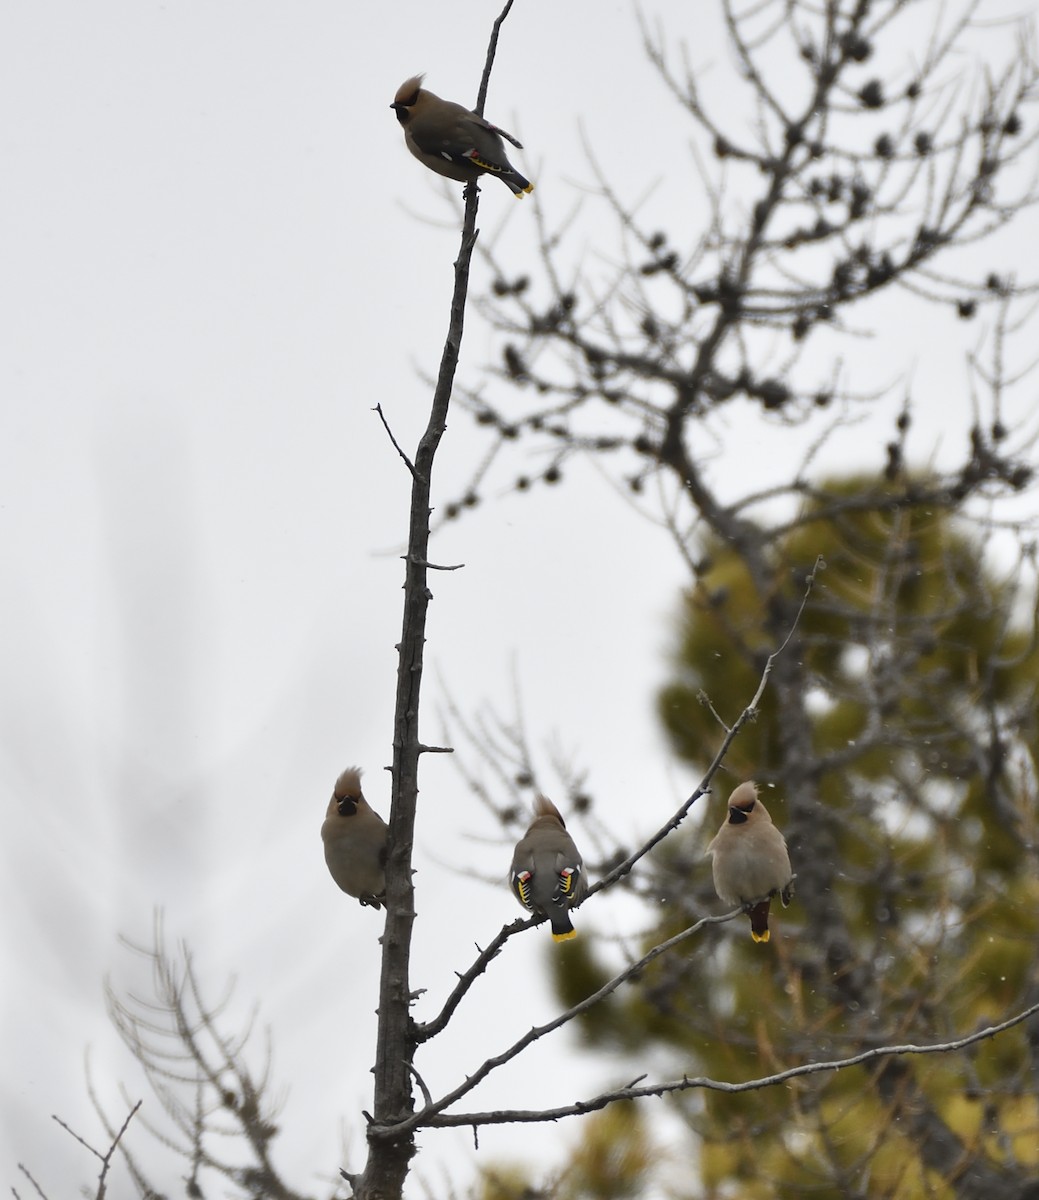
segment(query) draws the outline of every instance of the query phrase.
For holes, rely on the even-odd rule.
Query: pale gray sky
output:
[[[402,445],[414,447],[444,333],[458,229],[440,183],[408,155],[388,103],[404,77],[424,69],[433,91],[472,104],[497,3],[312,3],[60,2],[7,4],[0,22],[0,697],[0,792],[5,832],[0,888],[3,991],[0,1183],[19,1184],[14,1164],[24,1160],[56,1196],[93,1177],[93,1163],[49,1118],[55,1112],[95,1143],[102,1141],[84,1093],[83,1050],[91,1045],[93,1077],[115,1111],[117,1080],[142,1093],[102,1011],[102,977],[136,978],[116,934],[146,939],[160,905],[171,942],[186,936],[215,991],[234,973],[243,1012],[258,998],[273,1034],[276,1079],[288,1088],[279,1158],[298,1187],[326,1191],[314,1173],[338,1169],[340,1127],[369,1102],[380,919],[340,895],[325,872],[317,833],[335,774],[350,762],[366,767],[370,799],[385,813],[400,600],[409,479],[371,409],[380,402]],[[683,569],[671,547],[586,467],[571,490],[487,504],[437,539],[435,557],[467,568],[435,579],[428,657],[463,707],[508,703],[516,662],[533,734],[557,737],[592,767],[588,785],[627,839],[658,826],[696,781],[669,761],[651,712]],[[690,240],[703,206],[685,161],[683,120],[641,53],[632,7],[602,0],[519,0],[504,29],[486,112],[527,144],[517,161],[557,217],[591,184],[580,129],[619,191],[633,200],[662,175],[649,209]],[[509,852],[446,758],[424,761],[414,984],[429,989],[428,1014],[481,944],[518,913],[511,896],[466,876],[505,874]],[[437,1091],[553,1010],[543,986],[545,938],[526,936],[476,989],[456,1034],[427,1053],[424,1074]],[[979,332],[945,313],[905,328],[891,311],[877,314],[888,380],[912,369],[925,427],[915,448],[922,458],[970,413],[962,356]],[[490,182],[482,196],[480,228],[517,273],[534,265],[534,207]],[[737,406],[718,426],[718,475],[775,464],[780,428]],[[560,1070],[560,1035],[536,1049],[546,1086],[522,1101],[563,1102],[632,1071],[579,1061]],[[576,1125],[481,1134],[481,1157],[561,1154]],[[450,422],[434,491],[441,502],[454,497],[481,447],[461,414]],[[463,1183],[472,1173],[469,1135],[424,1135],[419,1170]],[[716,28],[683,28],[688,5],[657,5],[708,81],[719,70]],[[579,234],[589,256],[612,239],[610,218],[590,201]],[[462,374],[474,382],[492,342],[471,316]],[[527,1064],[476,1094],[487,1105],[515,1099]],[[617,924],[609,899],[578,914],[587,937]],[[861,463],[861,429],[834,451],[835,466]],[[438,685],[430,672],[424,733],[436,739]],[[530,1007],[514,1009],[519,979]]]

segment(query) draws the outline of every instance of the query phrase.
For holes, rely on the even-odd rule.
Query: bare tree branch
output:
[[[425,1122],[432,1127],[465,1126],[553,1121],[598,1110],[618,1101],[661,1096],[695,1089],[737,1094],[780,1085],[792,1079],[827,1072],[836,1072],[884,1058],[953,1053],[994,1037],[1020,1024],[1039,1013],[1039,1002],[1001,1022],[955,1040],[927,1045],[909,1043],[875,1047],[843,1059],[806,1063],[759,1078],[738,1082],[692,1077],[640,1087],[625,1087],[602,1093],[588,1100],[565,1106],[540,1110],[501,1110],[483,1113],[433,1113]],[[738,914],[733,913],[721,918],[710,918],[706,920],[726,920]]]
[[[405,560],[404,600],[393,735],[392,794],[388,836],[386,911],[379,996],[374,1099],[367,1165],[353,1189],[358,1200],[384,1200],[401,1195],[415,1145],[409,1132],[391,1139],[373,1137],[372,1128],[400,1123],[413,1109],[411,1066],[417,1044],[410,1009],[413,991],[409,979],[412,931],[415,915],[412,858],[418,789],[418,764],[424,746],[418,730],[427,612],[431,594],[428,584],[432,469],[446,423],[462,341],[470,263],[477,236],[478,187],[472,182],[465,188],[465,207],[459,252],[455,262],[449,324],[427,424],[414,457],[407,554]],[[482,113],[500,29],[513,4],[508,0],[493,26],[475,110]]]
[[[821,558],[816,561],[814,572],[805,579],[803,598],[786,637],[767,658],[755,693],[726,734],[709,767],[694,792],[660,829],[601,879],[589,887],[585,901],[596,893],[611,886],[630,872],[637,862],[680,825],[696,801],[710,790],[710,783],[740,731],[747,723],[754,720],[776,659],[786,647],[796,628],[815,581],[815,572],[826,568]],[[463,998],[512,936],[545,920],[532,917],[518,920],[503,928],[462,975],[435,1018],[415,1026],[415,1037],[419,1042],[428,1040],[443,1031]],[[600,994],[606,996],[643,963],[623,972]],[[571,1019],[591,1005],[583,1002],[563,1016],[559,1024]],[[681,936],[679,941],[700,927],[701,922]],[[544,1028],[547,1033],[558,1026],[555,1022]],[[655,949],[645,961],[651,961],[658,955]],[[530,1038],[520,1049],[535,1038]],[[601,996],[597,993],[592,1002]]]
[[[723,915],[703,917],[693,925],[656,946],[637,961],[629,965],[596,991],[543,1025],[534,1027],[505,1050],[484,1061],[464,1082],[396,1127],[381,1128],[377,1126],[370,1131],[371,1136],[399,1136],[401,1132],[419,1128],[433,1123],[431,1119],[472,1090],[497,1068],[512,1060],[536,1041],[568,1023],[606,998],[625,982],[640,973],[653,961],[684,942],[707,925],[717,924],[730,920],[743,910],[738,909]]]

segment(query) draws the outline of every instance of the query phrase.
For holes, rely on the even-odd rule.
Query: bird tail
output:
[[[517,198],[521,198],[534,190],[534,184],[513,169],[509,174],[504,173],[500,176]]]
[[[551,936],[555,942],[560,942],[570,940],[577,936],[577,932],[570,921],[568,917],[564,916],[557,917],[553,915]]]
[[[771,937],[768,925],[768,920],[770,908],[770,899],[766,899],[753,906],[750,910],[751,936],[756,943],[767,943]]]

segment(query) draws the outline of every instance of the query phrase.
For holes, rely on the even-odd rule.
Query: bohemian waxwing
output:
[[[571,907],[581,902],[587,890],[582,859],[571,836],[567,833],[562,816],[550,800],[539,794],[534,802],[534,819],[515,849],[510,872],[510,886],[521,904],[536,915],[545,916],[550,920],[553,940],[560,941],[577,936],[568,913]]]
[[[533,190],[533,185],[511,166],[506,155],[502,138],[522,149],[521,143],[511,135],[459,104],[442,99],[421,86],[424,75],[417,75],[405,81],[398,90],[392,106],[403,129],[407,147],[414,156],[431,170],[453,180],[469,182],[484,174],[491,174],[501,179],[518,198]]]
[[[771,898],[778,893],[784,906],[788,905],[793,893],[793,877],[785,840],[757,795],[757,784],[747,781],[737,787],[728,799],[728,818],[707,848],[706,854],[711,856],[715,891],[724,902],[749,909],[752,937],[757,942],[769,942],[768,920]]]
[[[335,883],[346,893],[359,899],[361,904],[379,908],[385,893],[385,865],[387,853],[387,827],[384,821],[369,805],[362,793],[359,768],[348,768],[338,776],[321,830],[326,864]]]

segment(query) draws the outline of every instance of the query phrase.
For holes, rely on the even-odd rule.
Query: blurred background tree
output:
[[[654,961],[639,984],[581,1018],[585,1041],[596,1052],[669,1062],[671,1071],[736,1081],[889,1043],[945,1041],[1039,1001],[1039,898],[1036,799],[1036,610],[1034,516],[1016,501],[1033,484],[1034,402],[1019,402],[1026,365],[1010,367],[1010,349],[1033,316],[1033,286],[1006,270],[980,269],[977,248],[1035,203],[1034,174],[1019,170],[1036,146],[1025,119],[1037,78],[1029,28],[1003,65],[986,64],[973,39],[984,3],[948,9],[866,1],[723,3],[735,74],[751,103],[712,104],[687,58],[676,74],[664,34],[646,30],[646,47],[685,116],[710,220],[672,233],[642,219],[643,202],[599,174],[599,196],[617,218],[617,244],[594,258],[575,248],[573,215],[554,226],[543,216],[540,269],[513,278],[501,270],[483,307],[502,335],[501,388],[475,388],[466,401],[491,450],[465,492],[469,504],[524,451],[516,492],[562,483],[579,460],[590,460],[670,535],[691,573],[659,714],[676,754],[701,773],[794,621],[816,559],[823,558],[801,622],[775,665],[757,720],[734,744],[715,794],[755,777],[790,845],[799,895],[765,950],[733,925],[711,935],[709,950]],[[691,1092],[673,1103],[688,1131],[686,1180],[666,1192],[679,1197],[1039,1197],[1039,1030],[1035,1021],[952,1058],[901,1059],[744,1096]],[[986,312],[991,321],[963,369],[974,416],[961,428],[942,420],[943,457],[911,441],[917,407],[908,386],[892,412],[889,383],[899,345],[854,358],[854,339],[895,294],[909,327],[943,311],[953,328]],[[651,929],[626,949],[631,959],[717,905],[701,856],[721,817],[719,806],[658,848],[632,886],[652,907]],[[584,940],[555,968],[564,1003],[586,996],[616,971],[615,955]],[[890,413],[889,433],[860,435],[855,472],[835,476],[831,444],[868,411]],[[766,468],[742,469],[741,450],[766,432],[775,442]]]
[[[753,944],[741,925],[717,931],[704,953],[654,962],[637,990],[590,1016],[584,1031],[589,1046],[656,1060],[663,1049],[682,1072],[739,1081],[806,1061],[837,1058],[884,1043],[945,1041],[1039,1000],[1039,895],[1034,767],[1039,666],[1034,624],[1021,621],[1035,597],[1021,594],[1013,575],[997,577],[983,567],[982,549],[945,511],[915,508],[832,511],[873,483],[854,478],[833,483],[773,540],[773,590],[792,594],[819,554],[825,559],[799,628],[793,691],[767,691],[758,720],[735,744],[727,762],[734,779],[756,778],[790,844],[799,898],[773,921],[778,931],[768,949]],[[702,1195],[787,1196],[1026,1196],[1039,1168],[1038,1033],[1034,1022],[956,1058],[909,1059],[805,1080],[751,1095],[686,1097],[677,1103],[692,1136],[688,1154],[702,1175]],[[766,608],[737,552],[718,542],[707,547],[700,578],[684,599],[672,681],[660,690],[659,709],[677,755],[702,771],[721,733],[715,714],[736,716],[757,681],[768,642]],[[647,947],[717,906],[702,857],[720,809],[657,850],[638,890],[665,919],[645,937]],[[586,993],[613,972],[587,941],[557,983],[566,1002]],[[802,727],[795,741],[789,733],[792,704]],[[734,783],[718,780],[724,797]]]

